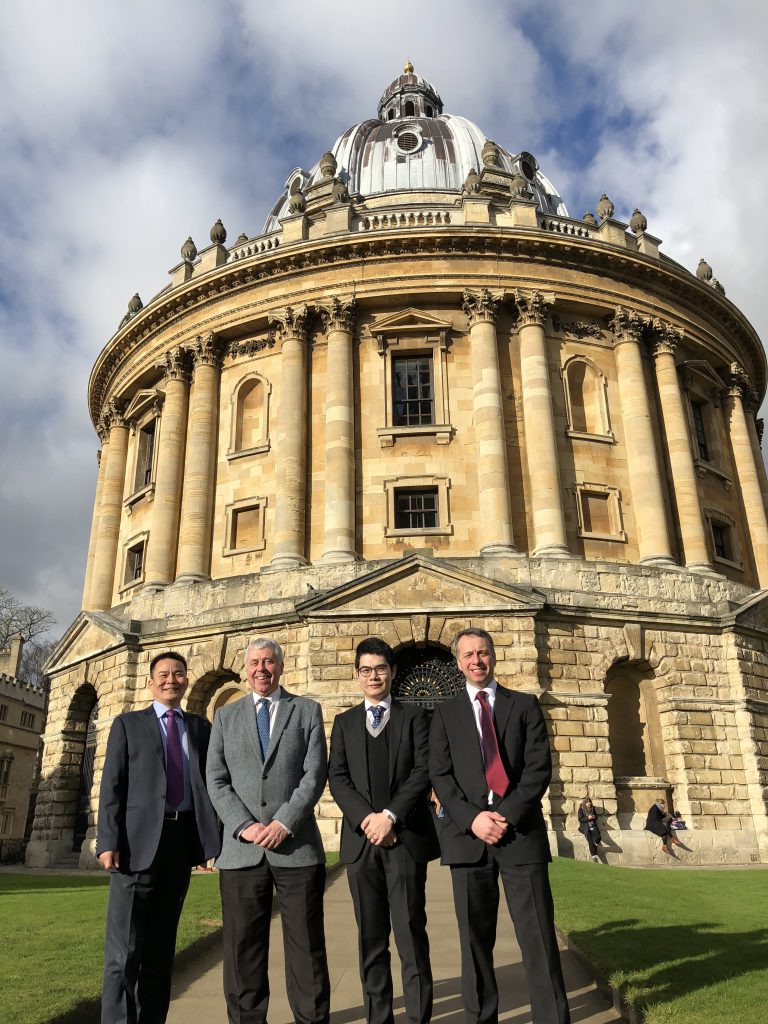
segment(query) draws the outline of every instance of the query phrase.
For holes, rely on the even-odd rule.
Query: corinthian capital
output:
[[[527,293],[516,288],[514,296],[518,314],[518,326],[544,326],[548,312],[553,304],[554,296],[542,294],[538,289]]]
[[[219,368],[224,358],[226,347],[223,342],[216,338],[214,332],[210,331],[203,335],[198,335],[189,350],[192,361],[194,366],[205,365]]]
[[[636,310],[626,309],[620,306],[615,309],[614,318],[610,321],[609,326],[614,335],[616,343],[629,342],[640,343],[644,326],[646,322]]]
[[[501,294],[494,294],[487,288],[476,291],[465,290],[463,294],[462,309],[468,319],[470,329],[477,323],[485,322],[495,324],[498,314],[499,305],[502,298]]]
[[[679,345],[683,338],[683,332],[674,327],[670,324],[656,317],[650,324],[653,340],[653,354],[656,358],[663,354],[669,354],[674,355]]]
[[[358,307],[354,298],[340,299],[334,295],[326,304],[318,304],[317,310],[322,320],[325,331],[337,330],[353,332],[357,323]]]
[[[187,350],[181,346],[178,346],[165,353],[161,361],[160,366],[167,381],[176,380],[180,380],[189,383],[191,378],[189,354]]]
[[[296,308],[288,307],[281,311],[275,312],[269,315],[268,322],[270,328],[279,330],[283,338],[293,338],[303,342],[307,340],[309,332],[310,315],[306,304]]]
[[[107,402],[97,425],[97,432],[103,444],[107,437],[112,427],[124,427],[127,425],[124,417],[125,403],[121,400],[114,397]]]
[[[747,373],[740,364],[734,362],[730,364],[730,371],[727,381],[726,393],[729,397],[747,399],[752,388]]]

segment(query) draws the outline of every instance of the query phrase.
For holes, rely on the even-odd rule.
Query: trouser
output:
[[[284,943],[286,992],[296,1024],[327,1024],[329,1016],[330,988],[325,947],[323,900],[325,880],[325,864],[302,867],[279,867],[270,865],[266,858],[259,865],[248,868],[219,870],[223,920],[224,962],[224,989],[229,1024],[265,1024],[269,999],[268,960],[273,887],[278,896]]]
[[[528,982],[533,1024],[569,1024],[570,1018],[554,926],[554,914],[547,865],[543,863],[516,865],[503,862],[494,846],[487,846],[481,863],[451,867],[454,898],[460,937],[462,974],[462,995],[468,1024],[498,1024],[498,992],[493,963],[499,901],[499,874],[502,880],[507,904],[520,948]]]
[[[347,866],[347,876],[359,933],[359,960],[367,1024],[393,1024],[393,993],[390,951],[390,919],[400,961],[406,1015],[410,1024],[429,1024],[432,1015],[433,987],[426,927],[425,888],[427,863],[417,863],[402,844],[384,848],[367,843],[358,859]]]

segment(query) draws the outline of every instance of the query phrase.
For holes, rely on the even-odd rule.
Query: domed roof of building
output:
[[[413,71],[413,65],[407,63],[402,74],[387,87],[378,105],[378,117],[353,125],[338,138],[330,151],[337,162],[336,176],[345,184],[350,195],[359,194],[363,199],[388,193],[421,191],[460,193],[470,171],[480,172],[484,166],[483,149],[490,141],[476,124],[461,116],[443,113],[443,102],[433,85]],[[492,143],[496,168],[510,173],[522,175],[543,213],[568,216],[565,205],[552,184],[539,169],[538,162],[528,151],[514,152]],[[286,182],[285,190],[274,205],[264,227],[265,232],[276,230],[281,219],[289,214],[290,195],[298,188],[305,190],[323,179],[319,160],[309,172],[296,167]]]

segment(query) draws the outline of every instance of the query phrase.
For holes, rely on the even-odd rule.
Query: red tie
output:
[[[497,736],[492,713],[486,692],[481,690],[477,693],[476,698],[480,705],[481,729],[481,743],[486,779],[489,789],[500,798],[504,796],[509,785],[509,780],[500,756]]]

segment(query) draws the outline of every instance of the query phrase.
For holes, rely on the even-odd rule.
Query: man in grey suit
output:
[[[253,695],[219,709],[214,721],[208,756],[207,775],[210,798],[223,824],[223,847],[219,861],[224,943],[224,988],[230,1024],[265,1024],[269,999],[268,953],[273,887],[278,893],[284,940],[287,996],[297,1024],[327,1024],[330,988],[325,947],[323,909],[325,855],[314,811],[327,779],[326,744],[320,706],[310,699],[292,695],[279,686],[285,663],[280,645],[268,637],[252,640],[246,651],[245,670]]]
[[[177,652],[164,652],[151,659],[149,687],[154,702],[144,710],[117,715],[110,730],[100,789],[96,853],[103,867],[111,872],[106,928],[102,1009],[102,1024],[163,1024],[168,1011],[177,927],[193,866],[215,856],[221,848],[218,823],[205,788],[204,773],[210,730],[209,721],[179,709],[188,683],[186,660]]]

